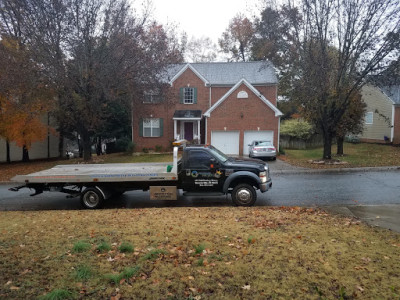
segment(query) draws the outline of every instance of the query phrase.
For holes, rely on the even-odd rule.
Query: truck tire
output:
[[[232,197],[233,203],[237,206],[253,206],[257,199],[256,191],[255,191],[254,187],[248,184],[242,183],[244,184],[239,184],[236,186],[234,188],[231,195]]]
[[[100,208],[103,203],[104,199],[103,195],[99,189],[93,187],[89,187],[84,190],[81,195],[81,202],[82,206],[88,209],[95,209]]]

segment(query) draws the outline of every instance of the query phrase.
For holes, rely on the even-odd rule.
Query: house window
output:
[[[163,124],[162,119],[154,118],[147,118],[142,120],[142,136],[145,137],[161,137],[162,135],[162,126]]]
[[[373,112],[367,112],[365,116],[365,124],[369,125],[373,124]]]
[[[189,87],[184,89],[184,104],[193,104],[194,100],[194,88],[191,88]]]
[[[191,87],[185,87],[180,89],[180,103],[185,104],[196,104],[197,102],[197,88]]]

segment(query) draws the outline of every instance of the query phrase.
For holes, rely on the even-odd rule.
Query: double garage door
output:
[[[211,144],[223,152],[230,155],[239,155],[239,145],[240,131],[211,131]],[[243,151],[243,155],[248,155],[249,151],[248,146],[253,140],[268,140],[273,141],[273,131],[244,131]]]

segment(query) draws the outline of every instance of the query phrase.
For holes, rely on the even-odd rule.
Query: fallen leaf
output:
[[[251,286],[249,285],[245,285],[241,288],[244,290],[250,290]]]

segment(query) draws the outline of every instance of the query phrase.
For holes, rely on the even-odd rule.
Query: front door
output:
[[[188,141],[192,141],[193,139],[193,122],[185,122],[184,125],[184,138]]]

